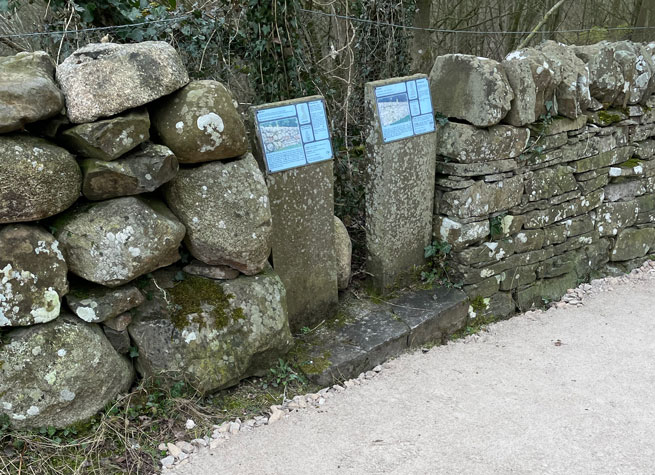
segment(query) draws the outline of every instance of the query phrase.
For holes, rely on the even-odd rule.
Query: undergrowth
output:
[[[291,365],[282,359],[264,376],[244,380],[237,386],[203,398],[191,385],[181,382],[166,387],[158,380],[141,381],[129,394],[123,395],[90,420],[64,429],[46,427],[30,430],[18,430],[10,428],[7,415],[0,416],[0,473],[5,474],[147,474],[159,472],[159,460],[168,454],[157,449],[160,443],[190,440],[212,434],[212,425],[237,418],[244,420],[267,413],[271,405],[282,403],[285,397],[306,393],[316,389]],[[192,419],[196,425],[191,431],[185,428],[187,419]]]

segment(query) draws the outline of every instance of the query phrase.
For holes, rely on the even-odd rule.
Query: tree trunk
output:
[[[422,73],[429,74],[433,64],[432,47],[432,36],[431,32],[422,30],[414,30],[411,52],[412,59],[411,66],[412,73]],[[422,28],[431,28],[431,22],[432,0],[417,0],[413,23],[415,27]]]

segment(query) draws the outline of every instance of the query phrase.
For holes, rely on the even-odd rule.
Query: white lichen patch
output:
[[[35,323],[45,323],[51,321],[59,316],[61,303],[57,292],[51,287],[43,291],[42,303],[43,301],[43,306],[32,307],[31,314]]]
[[[63,389],[60,393],[60,400],[68,402],[73,400],[76,396],[77,395],[73,392],[67,389]]]
[[[208,135],[213,144],[204,144],[200,149],[201,152],[205,152],[215,150],[222,142],[222,134],[225,127],[222,118],[217,114],[211,111],[210,113],[199,116],[196,122],[197,127],[207,135]]]

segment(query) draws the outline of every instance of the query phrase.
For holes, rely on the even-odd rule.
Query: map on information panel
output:
[[[378,87],[375,88],[375,93],[379,118],[382,130],[383,139],[385,143],[436,131],[428,82],[426,78],[422,78]]]
[[[256,112],[257,125],[268,172],[277,172],[318,162],[329,160],[333,158],[333,153],[324,104],[322,100],[315,100],[290,105],[268,108]]]

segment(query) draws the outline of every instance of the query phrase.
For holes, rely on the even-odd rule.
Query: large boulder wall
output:
[[[0,228],[0,327],[11,326],[23,326],[49,322],[59,316],[62,298],[68,291],[67,266],[63,256],[59,249],[59,244],[52,235],[37,226],[21,224],[12,224]]]
[[[6,414],[14,428],[52,427],[61,428],[83,421],[93,416],[120,393],[128,390],[134,379],[134,371],[130,362],[115,351],[98,325],[89,324],[71,315],[63,314],[57,319],[49,323],[11,330],[2,337],[4,341],[0,346],[0,414]]]
[[[163,144],[169,147],[176,155],[180,163],[196,163],[237,157],[246,153],[248,148],[244,124],[236,108],[236,103],[228,89],[222,84],[215,81],[206,80],[192,82],[177,92],[160,100],[151,107],[151,116],[153,125]]]
[[[56,76],[65,96],[68,118],[74,123],[83,123],[92,122],[101,117],[109,117],[130,109],[141,106],[171,93],[187,84],[189,80],[187,72],[180,57],[173,47],[164,42],[149,41],[135,44],[90,44],[74,52],[57,69]]]
[[[166,200],[171,209],[187,229],[185,242],[192,255],[197,259],[211,265],[227,265],[249,275],[256,274],[265,268],[271,249],[272,222],[268,197],[268,190],[261,172],[254,157],[249,153],[239,159],[227,162],[219,161],[205,164],[198,167],[180,170],[177,176],[164,187]]]
[[[76,160],[69,152],[42,139],[23,135],[11,135],[9,136],[0,136],[0,224],[5,223],[33,221],[49,217],[61,212],[68,208],[79,198],[82,178],[81,172]]]
[[[184,237],[185,228],[163,203],[138,197],[125,197],[97,203],[83,203],[57,218],[54,223],[57,238],[60,242],[71,272],[89,281],[110,287],[117,287],[158,268],[172,264],[179,259],[178,247]]]
[[[57,114],[63,109],[64,103],[63,95],[54,82],[55,65],[52,59],[43,51],[23,52],[14,56],[0,57],[0,133],[4,133],[19,130],[26,124],[46,119]]]

